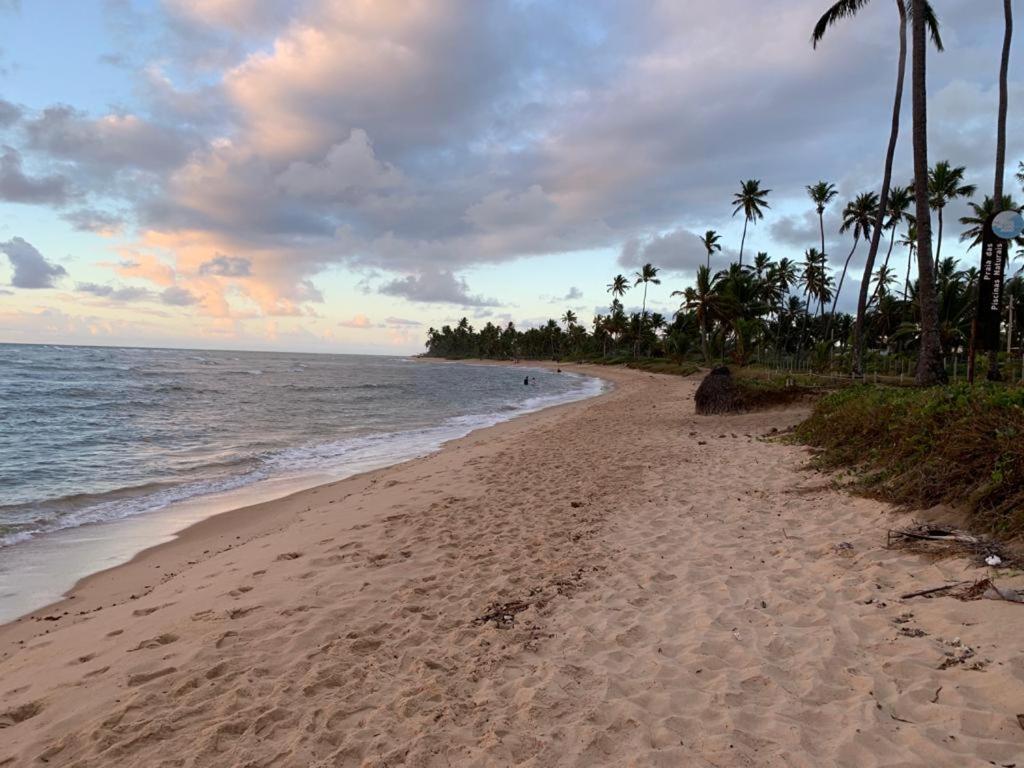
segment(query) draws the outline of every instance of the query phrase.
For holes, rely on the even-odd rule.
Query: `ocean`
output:
[[[600,381],[568,372],[560,374],[537,368],[472,365],[372,356],[18,345],[0,344],[0,587],[17,592],[17,575],[5,571],[19,549],[69,530],[103,524],[104,537],[118,536],[115,523],[262,484],[309,477],[312,485],[426,455],[453,438],[543,407],[593,396],[602,390]],[[535,380],[524,387],[525,375]]]

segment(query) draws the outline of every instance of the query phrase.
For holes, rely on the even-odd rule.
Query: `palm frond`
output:
[[[941,36],[940,23],[931,3],[925,0],[924,5],[925,23],[931,38],[937,50],[941,52],[945,50]],[[907,8],[908,18],[912,18],[913,14],[913,3],[908,1]]]
[[[823,38],[827,29],[842,20],[856,15],[870,0],[839,0],[824,13],[815,26],[811,37],[812,47],[816,49],[817,45]]]

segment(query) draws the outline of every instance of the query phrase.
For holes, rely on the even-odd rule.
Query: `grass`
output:
[[[616,365],[652,373],[683,376],[688,376],[698,372],[700,368],[695,364],[687,361],[677,362],[664,358],[640,358],[636,359],[630,356],[619,356],[613,357],[588,359],[583,361],[591,364],[604,365]]]
[[[818,401],[811,416],[796,428],[795,438],[820,450],[817,459],[823,467],[854,469],[857,487],[864,493],[906,506],[928,508],[941,503],[952,505],[966,513],[970,528],[1005,539],[1020,539],[1024,533],[1024,389],[996,385],[956,386],[914,389],[859,385],[829,394]]]

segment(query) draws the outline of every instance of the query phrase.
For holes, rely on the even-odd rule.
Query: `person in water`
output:
[[[529,377],[524,377],[523,385],[529,385]]]

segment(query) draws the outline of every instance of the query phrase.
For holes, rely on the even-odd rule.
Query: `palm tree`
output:
[[[893,271],[886,266],[882,266],[877,271],[874,276],[876,284],[876,289],[875,293],[881,298],[888,296],[889,292],[889,287],[895,283],[897,279]]]
[[[618,274],[613,278],[612,282],[607,285],[607,291],[613,295],[613,301],[618,298],[623,297],[630,287],[628,280],[624,275]]]
[[[823,181],[820,181],[813,185],[808,185],[806,188],[808,194],[815,206],[819,219],[819,223],[821,238],[821,252],[825,253],[825,237],[823,221],[823,215],[828,205],[838,194],[834,184]]]
[[[1024,189],[1024,161],[1020,161],[1018,167],[1018,171],[1016,174],[1016,179],[1022,186]]]
[[[754,263],[754,272],[758,280],[762,280],[767,272],[771,264],[770,258],[767,252],[757,252]]]
[[[838,286],[834,296],[834,301],[825,336],[829,338],[838,302],[850,261],[862,237],[870,237],[873,225],[877,217],[879,198],[873,191],[859,194],[853,201],[848,203],[843,212],[843,222],[840,228],[840,233],[845,233],[852,228],[854,235],[854,244],[846,259]],[[871,274],[865,271],[865,278],[861,282],[868,282],[867,277]]]
[[[929,171],[928,186],[930,208],[937,210],[938,222],[938,235],[936,243],[935,262],[936,268],[940,261],[940,257],[943,233],[943,210],[948,203],[958,198],[968,198],[973,196],[977,186],[963,183],[966,168],[962,166],[952,167],[949,161],[940,161]]]
[[[715,230],[707,230],[704,236],[700,239],[707,253],[707,265],[710,270],[710,259],[715,251],[721,252],[722,248],[719,242],[720,236]]]
[[[570,331],[577,321],[577,316],[570,308],[562,315],[561,322],[565,324],[567,331]]]
[[[981,205],[972,201],[968,204],[974,214],[962,217],[958,221],[967,228],[962,233],[959,238],[961,242],[971,241],[968,250],[970,250],[982,243],[986,223],[991,216],[1003,210],[1019,210],[1020,208],[1010,195],[1003,195],[1001,202],[997,207],[993,198],[986,195]],[[1024,236],[1015,239],[1016,244],[1024,246]]]
[[[907,301],[910,288],[910,273],[913,260],[916,253],[917,243],[917,237],[916,226],[912,216],[908,218],[907,231],[901,236],[900,245],[908,249],[908,258],[907,269],[904,287],[904,301]]]
[[[897,77],[889,140],[886,155],[878,213],[874,226],[864,272],[868,276],[873,269],[879,246],[884,216],[887,209],[895,153],[898,140],[906,65],[907,37],[906,32],[908,15],[916,13],[922,24],[929,27],[933,41],[939,50],[943,48],[937,19],[931,6],[926,0],[913,0],[909,12],[904,0],[896,0],[899,19],[898,30],[898,60]],[[819,20],[812,33],[812,45],[816,48],[828,28],[846,18],[853,18],[870,0],[837,0]],[[867,295],[868,281],[862,280],[854,332],[854,347],[853,364],[855,373],[863,369],[864,346],[862,342],[863,329],[867,306]],[[921,42],[922,58],[921,86],[924,87],[923,62],[924,41],[922,32]]]
[[[918,298],[921,322],[921,339],[915,381],[920,386],[929,386],[947,382],[947,375],[943,364],[931,246],[932,236],[928,192],[927,95],[926,73],[927,61],[927,33],[929,8],[927,0],[912,0],[912,27],[913,49],[912,83],[913,145],[917,234],[918,238],[917,254],[919,273]]]
[[[636,341],[637,346],[634,349],[634,355],[636,355],[641,334],[643,330],[646,317],[646,300],[648,285],[652,283],[659,286],[661,281],[657,277],[659,269],[648,263],[643,265],[640,271],[634,273],[634,287],[642,283],[644,287],[642,310],[640,318],[640,333],[638,333]]]
[[[885,223],[885,227],[890,230],[890,242],[884,262],[880,270],[888,268],[895,242],[896,231],[900,224],[910,219],[909,209],[913,201],[912,191],[910,187],[896,186],[891,189],[889,197],[887,214],[889,218]],[[876,283],[876,289],[867,303],[869,307],[879,294]]]
[[[735,207],[733,217],[742,210],[744,214],[744,225],[739,256],[739,263],[742,267],[746,233],[748,224],[752,221],[756,222],[764,217],[762,208],[770,208],[765,197],[770,193],[771,189],[760,189],[760,180],[751,179],[741,182],[741,191],[735,194],[732,202]]]
[[[812,297],[819,297],[824,294],[827,265],[827,255],[813,247],[806,250],[804,256],[803,269],[799,277],[799,283],[803,288],[806,299],[800,337],[800,346],[798,350],[804,346],[807,320],[810,313],[810,302]]]

